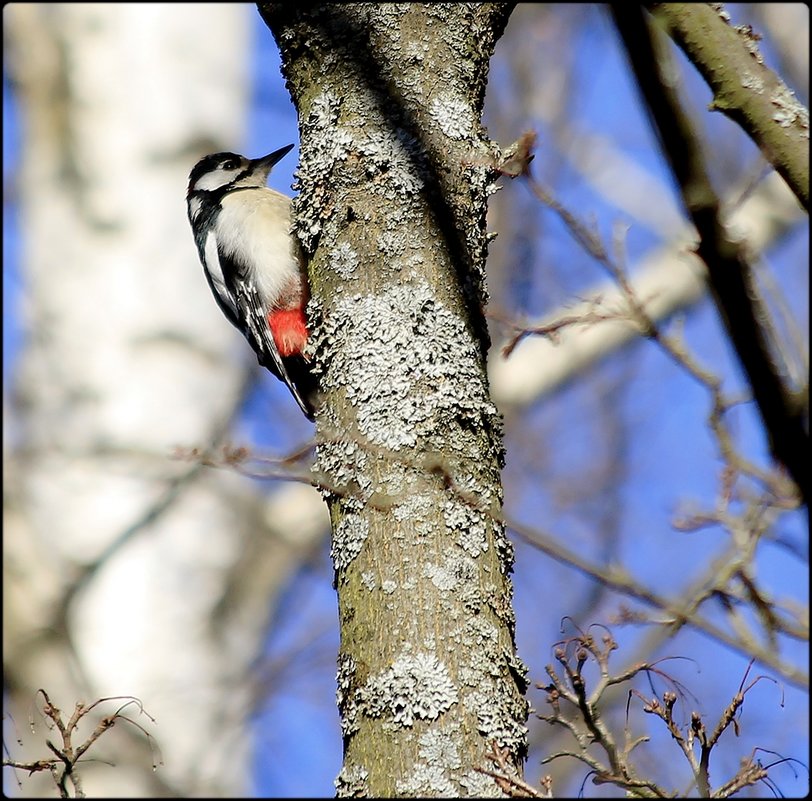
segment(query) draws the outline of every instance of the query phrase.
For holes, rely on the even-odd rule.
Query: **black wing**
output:
[[[218,248],[217,253],[220,264],[220,274],[229,277],[217,286],[217,278],[207,274],[210,285],[221,308],[229,319],[243,334],[256,353],[260,364],[269,370],[287,385],[293,396],[308,419],[313,420],[313,408],[293,379],[283,358],[279,352],[270,330],[265,310],[255,283],[240,265]]]

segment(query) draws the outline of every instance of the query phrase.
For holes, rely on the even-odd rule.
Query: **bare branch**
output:
[[[759,35],[749,26],[732,26],[728,13],[710,4],[651,3],[650,7],[653,14],[706,80],[715,94],[709,110],[720,111],[742,127],[792,189],[805,209],[809,211],[809,112],[778,75],[767,67],[758,49]]]
[[[672,82],[667,79],[663,63],[665,57],[648,20],[640,7],[633,5],[612,5],[613,15],[660,137],[664,152],[683,193],[683,201],[700,237],[697,253],[707,265],[711,288],[721,317],[746,374],[763,420],[774,457],[788,469],[808,508],[809,494],[809,438],[805,427],[803,404],[792,392],[776,369],[766,328],[760,322],[768,316],[753,284],[751,270],[740,245],[729,236],[720,218],[720,203],[707,173],[701,145],[682,109]]]

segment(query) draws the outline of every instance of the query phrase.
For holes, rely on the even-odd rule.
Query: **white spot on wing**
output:
[[[206,239],[205,246],[205,262],[207,271],[212,281],[213,287],[222,302],[232,310],[236,317],[236,308],[232,297],[226,286],[219,257],[216,238],[213,232],[209,232]]]
[[[189,205],[190,215],[193,221],[195,220],[200,212],[201,211],[202,203],[199,197],[192,196],[189,200]]]

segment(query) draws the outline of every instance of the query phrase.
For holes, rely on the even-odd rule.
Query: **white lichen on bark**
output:
[[[361,793],[384,795],[500,795],[496,782],[475,772],[491,739],[509,749],[518,768],[526,750],[524,679],[515,652],[509,578],[513,553],[498,516],[501,505],[501,420],[489,396],[484,357],[488,343],[484,314],[487,199],[493,188],[496,149],[479,124],[489,56],[505,14],[498,6],[363,4],[296,10],[260,5],[280,44],[286,76],[299,113],[302,137],[294,226],[311,258],[310,355],[324,401],[318,413],[314,476],[330,506],[341,631],[337,694],[346,758],[336,786],[340,796]]]

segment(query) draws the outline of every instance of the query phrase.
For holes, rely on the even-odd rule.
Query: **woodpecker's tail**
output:
[[[261,364],[283,380],[288,386],[294,398],[307,418],[313,422],[317,395],[317,382],[310,369],[310,365],[301,354],[280,358],[286,375],[281,377],[273,359],[259,360]]]

